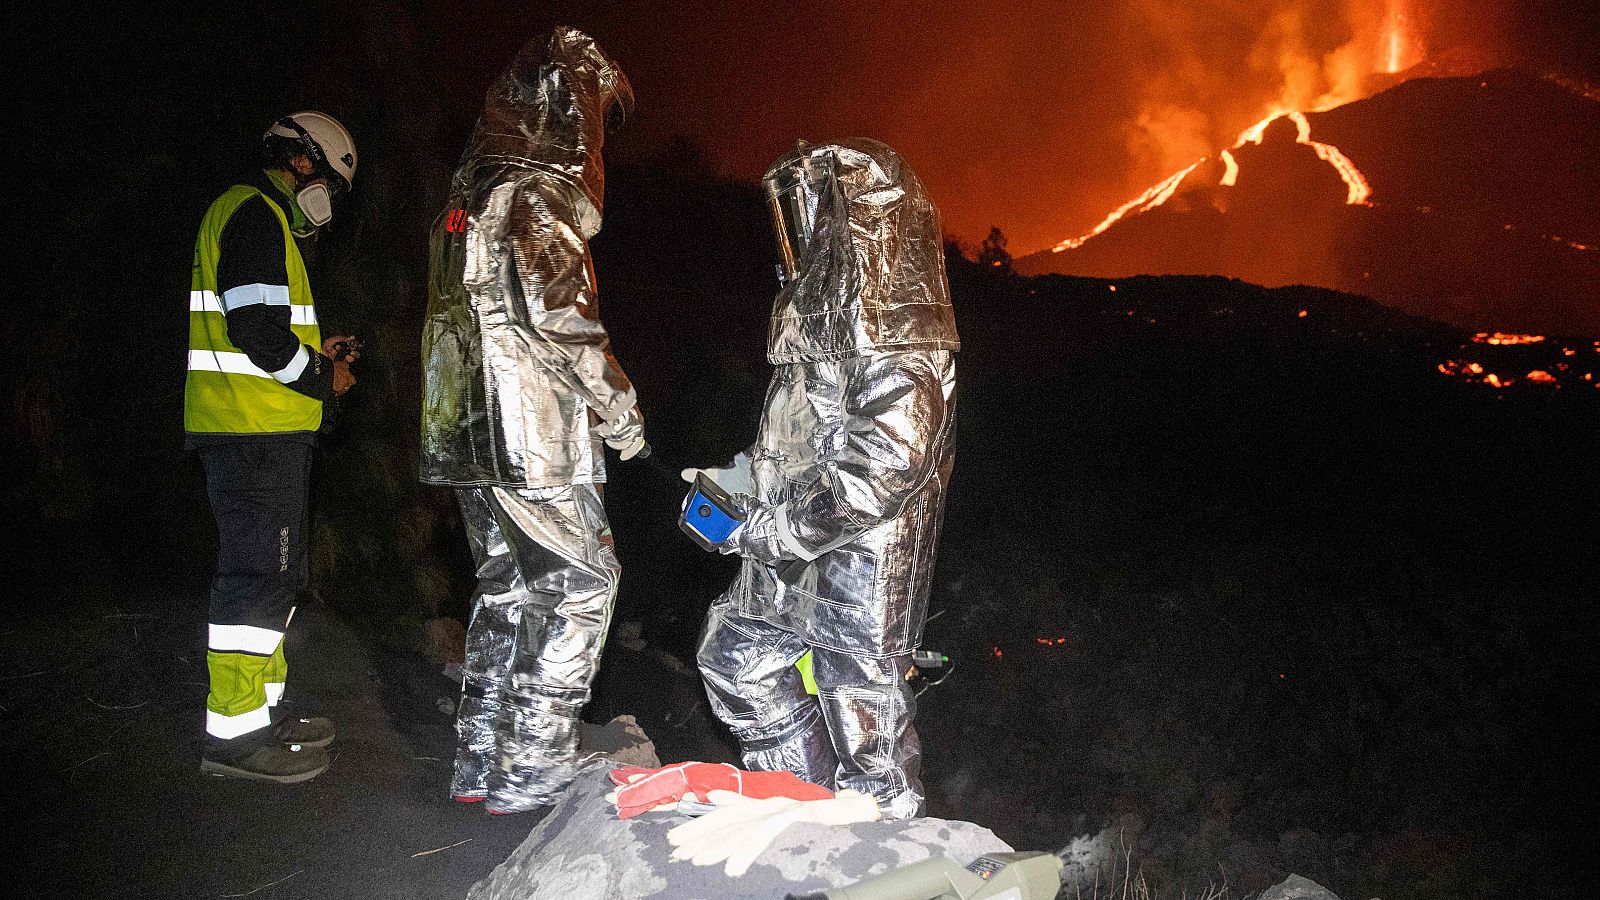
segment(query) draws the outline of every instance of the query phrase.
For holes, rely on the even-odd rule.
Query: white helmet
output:
[[[318,167],[342,180],[341,189],[348,190],[352,184],[357,164],[357,156],[354,141],[348,130],[332,117],[318,111],[300,111],[281,118],[268,129],[263,138],[275,137],[301,142],[307,154]]]

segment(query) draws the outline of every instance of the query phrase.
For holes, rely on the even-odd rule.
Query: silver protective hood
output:
[[[891,350],[959,350],[959,341],[945,277],[943,244],[938,214],[919,180],[894,150],[876,141],[861,138],[815,146],[802,141],[768,170],[764,180],[787,280],[776,298],[769,331],[768,356],[773,365],[829,360]]]
[[[626,116],[633,108],[633,92],[623,72],[586,33],[560,25],[546,35],[529,42],[487,92],[484,107],[455,176],[455,191],[464,191],[481,168],[505,164],[546,170],[572,187],[579,194],[573,198],[580,210],[580,226],[586,239],[598,231],[604,196],[603,142],[609,120]]]

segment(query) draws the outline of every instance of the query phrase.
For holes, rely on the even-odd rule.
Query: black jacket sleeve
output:
[[[229,220],[219,238],[217,291],[225,309],[229,341],[246,354],[254,365],[268,372],[280,372],[304,356],[304,366],[296,379],[285,386],[324,402],[333,397],[333,363],[315,348],[303,346],[291,329],[285,237],[281,224],[262,198],[254,197],[242,203]]]

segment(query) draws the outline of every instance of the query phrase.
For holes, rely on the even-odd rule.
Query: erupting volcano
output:
[[[1377,32],[1323,62],[1320,80],[1295,79],[1286,65],[1284,98],[1228,146],[1189,164],[1111,212],[1092,229],[1017,261],[1018,271],[1112,277],[1146,274],[1221,274],[1272,287],[1299,283],[1363,294],[1418,315],[1472,328],[1573,335],[1600,335],[1600,169],[1593,147],[1600,146],[1600,102],[1563,80],[1510,69],[1474,70],[1470,54],[1457,53],[1426,60],[1399,0],[1389,0]]]

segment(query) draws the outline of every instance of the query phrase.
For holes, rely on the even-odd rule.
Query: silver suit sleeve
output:
[[[563,194],[535,175],[509,198],[504,239],[518,284],[506,292],[521,300],[510,304],[508,325],[517,332],[516,337],[546,369],[556,373],[569,388],[603,419],[609,421],[623,415],[635,400],[632,385],[611,353],[609,337],[599,318],[596,282],[586,240],[573,225],[570,210],[560,210]]]
[[[947,431],[947,391],[933,353],[905,352],[858,357],[848,361],[840,414],[843,418],[839,450],[817,461],[810,474],[795,478],[802,485],[782,507],[786,530],[815,555],[832,549],[897,516],[937,470]]]

